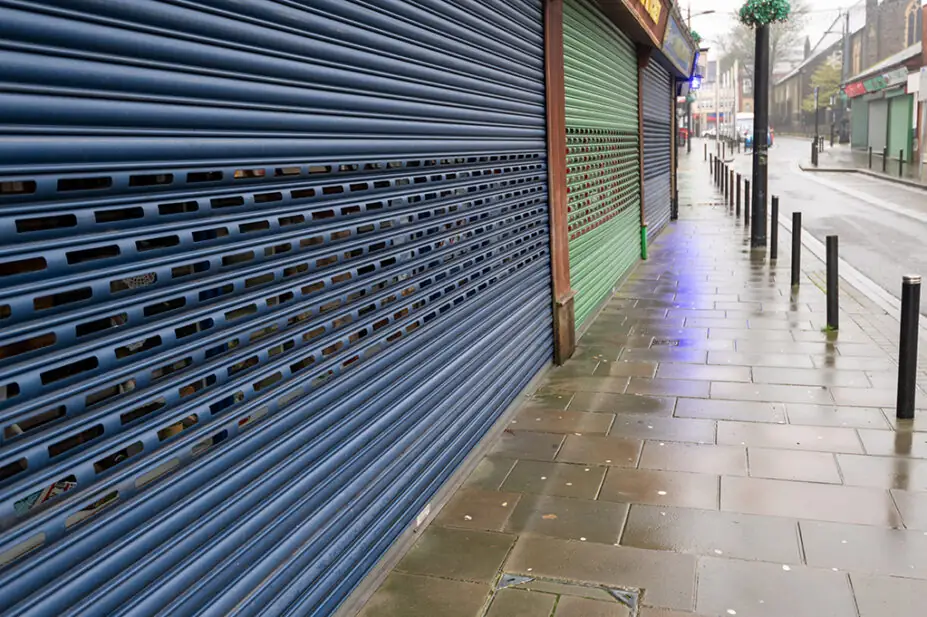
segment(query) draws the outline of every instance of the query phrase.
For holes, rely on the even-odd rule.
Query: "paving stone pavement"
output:
[[[819,278],[824,266],[807,255],[801,288],[793,293],[789,287],[788,234],[783,233],[778,264],[750,251],[742,220],[731,215],[710,187],[706,165],[694,156],[680,164],[681,220],[668,227],[581,338],[576,355],[565,366],[554,368],[462,487],[362,609],[362,617],[921,617],[927,592],[927,408],[912,423],[894,420],[895,341],[890,338],[898,323],[848,284],[841,283],[841,331],[825,332],[825,298]]]

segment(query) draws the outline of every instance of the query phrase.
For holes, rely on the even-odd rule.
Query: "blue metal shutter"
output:
[[[551,339],[542,0],[283,0],[275,3],[232,0],[105,1],[101,0],[0,1],[0,114],[5,124],[0,146],[0,584],[7,614],[284,614],[329,615],[390,546],[551,354]]]
[[[643,153],[644,201],[645,216],[648,224],[647,236],[649,241],[660,232],[669,220],[671,208],[671,160],[672,138],[672,107],[673,93],[670,73],[655,61],[651,60],[643,71],[642,78]]]

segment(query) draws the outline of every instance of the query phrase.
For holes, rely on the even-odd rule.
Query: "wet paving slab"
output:
[[[899,430],[891,431],[860,429],[858,432],[866,453],[871,455],[884,456],[910,457],[923,459],[927,458],[927,432],[915,432]]]
[[[901,514],[905,527],[909,529],[915,529],[927,532],[927,493],[918,493],[894,489],[890,491],[893,499]]]
[[[722,366],[712,365],[701,365],[662,363],[655,377],[669,379],[707,381],[752,382],[752,373],[749,367]]]
[[[647,416],[642,418],[639,414],[616,414],[610,431],[610,435],[646,440],[708,444],[715,443],[717,427],[717,423],[711,420]]]
[[[575,581],[646,589],[644,600],[649,605],[682,610],[691,610],[694,606],[696,560],[694,556],[664,551],[654,551],[625,547],[530,536],[524,536],[518,540],[505,565],[505,571],[524,575],[539,576],[565,581]]]
[[[856,609],[852,590],[844,573],[791,565],[706,558],[699,562],[697,600],[697,611],[708,615],[764,617],[856,617]]]
[[[632,505],[621,541],[622,545],[646,549],[668,551],[714,557],[723,556],[733,559],[759,560],[779,563],[802,564],[802,555],[797,522],[786,518],[740,514],[706,510],[658,506]]]
[[[602,413],[594,413],[583,411],[569,411],[534,409],[527,409],[518,414],[514,422],[509,425],[511,430],[550,433],[606,434],[610,428],[613,418],[612,414]]]
[[[623,394],[627,389],[631,377],[597,376],[593,375],[594,367],[587,375],[566,375],[560,374],[552,375],[541,391],[543,393],[559,392],[563,393],[584,392],[600,393]]]
[[[751,447],[747,448],[749,473],[750,477],[807,482],[842,484],[842,478],[834,455],[828,452],[817,452],[795,451]]]
[[[504,491],[592,499],[598,494],[606,469],[601,467],[562,463],[550,463],[521,460],[513,468],[500,488]]]
[[[384,582],[359,613],[359,617],[433,617],[438,614],[447,617],[480,617],[483,612],[490,589],[485,585],[445,579],[429,576],[416,576],[394,571],[388,575]]]
[[[843,428],[789,425],[785,424],[767,424],[752,422],[742,422],[720,421],[718,425],[718,444],[791,450],[803,450],[821,452],[835,452],[855,454],[863,454],[863,448],[856,431],[850,428]]]
[[[611,545],[617,544],[630,505],[600,501],[542,496],[526,495],[518,503],[512,515],[505,524],[505,531],[521,535],[530,534],[583,542],[593,542]]]
[[[927,579],[927,536],[923,532],[905,529],[890,529],[868,526],[840,524],[815,521],[801,521],[799,525],[807,564],[815,567],[883,575]]]
[[[823,426],[855,428],[891,429],[891,426],[878,408],[846,407],[811,405],[794,403],[786,405],[788,420],[790,424],[797,425]]]
[[[668,442],[662,441],[649,441],[644,444],[639,466],[642,469],[666,471],[682,471],[716,475],[747,475],[747,463],[746,448],[739,446],[709,444],[705,445]]]
[[[630,413],[650,416],[665,417],[672,416],[676,406],[676,399],[672,397],[649,396],[639,395],[605,395],[579,392],[570,400],[570,410],[613,414],[622,413],[628,414]]]
[[[638,465],[643,444],[642,440],[623,437],[618,437],[579,435],[567,435],[563,445],[557,455],[556,460],[560,462],[605,466],[634,467]]]
[[[875,489],[824,484],[726,476],[721,479],[721,509],[725,511],[748,513],[836,522],[856,523],[888,527],[902,527],[902,519],[888,491]]]
[[[492,454],[500,456],[533,460],[553,460],[565,439],[565,435],[561,433],[547,433],[539,432],[506,430],[499,438],[491,450]]]
[[[362,610],[363,617],[823,617],[922,617],[927,583],[927,397],[913,422],[895,420],[895,341],[887,341],[885,332],[898,330],[859,290],[841,294],[841,332],[825,332],[825,298],[818,286],[824,265],[807,254],[801,289],[790,291],[788,254],[773,265],[749,250],[741,222],[733,222],[722,208],[686,205],[713,201],[707,187],[688,189],[681,183],[682,217],[651,246],[650,260],[639,265],[583,334],[573,359],[552,370],[488,448],[487,453]]]
[[[774,423],[786,423],[786,404],[766,402],[695,399],[679,398],[675,410],[675,416],[682,418],[697,418],[719,420]]]
[[[901,457],[885,456],[867,456],[838,454],[836,458],[845,484],[853,486],[859,486],[910,491],[919,491],[927,493],[927,460],[920,460]]]
[[[599,499],[627,503],[662,505],[708,509],[718,509],[720,496],[719,477],[707,474],[633,469],[610,469],[601,488]]]
[[[850,577],[855,595],[860,617],[921,617],[924,613],[924,598],[927,598],[927,581],[903,578],[879,577],[856,573],[851,573]]]

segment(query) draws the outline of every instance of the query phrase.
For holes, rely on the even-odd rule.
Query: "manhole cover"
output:
[[[678,347],[680,344],[680,340],[674,339],[654,339],[651,347],[660,347],[664,346],[671,347]]]

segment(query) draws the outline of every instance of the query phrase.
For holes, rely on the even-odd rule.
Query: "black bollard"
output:
[[[801,222],[802,216],[800,212],[794,212],[792,224],[792,252],[791,275],[791,284],[793,288],[800,286],[800,269],[801,247]]]
[[[902,148],[899,152],[899,177],[903,177],[904,154],[904,150]]]
[[[888,148],[886,145],[883,149],[883,156],[882,169],[883,173],[887,173],[888,156],[889,156],[888,152]]]
[[[750,209],[751,199],[751,183],[749,179],[745,179],[744,198],[744,221],[745,227],[749,227],[750,223],[751,213]]]
[[[735,182],[735,172],[731,169],[729,176],[729,183],[730,187],[728,204],[732,209],[734,204]]]
[[[811,158],[811,162],[813,166],[818,167],[818,153],[817,142],[813,141],[812,145]]]
[[[868,166],[870,170],[872,169],[873,157],[873,151],[872,147],[869,147],[868,152]]]
[[[727,180],[728,174],[728,166],[725,164],[722,169],[722,191],[725,202],[727,201],[728,195],[728,189],[729,189]]]
[[[896,417],[901,420],[910,420],[915,418],[917,357],[918,341],[918,327],[920,300],[921,276],[917,275],[905,275],[903,279],[903,287],[901,305],[901,314],[897,402]]]
[[[839,302],[838,279],[838,236],[834,235],[830,235],[826,237],[826,303],[827,325],[828,329],[835,331],[839,329]]]
[[[710,177],[713,177],[714,173],[714,160],[713,155],[711,155],[708,160],[709,164],[709,169]]]
[[[771,203],[771,236],[770,240],[771,244],[770,257],[771,260],[777,260],[778,250],[778,222],[779,200],[779,196],[772,196]]]
[[[742,184],[742,177],[738,172],[736,180],[736,214],[739,218],[741,210]]]

